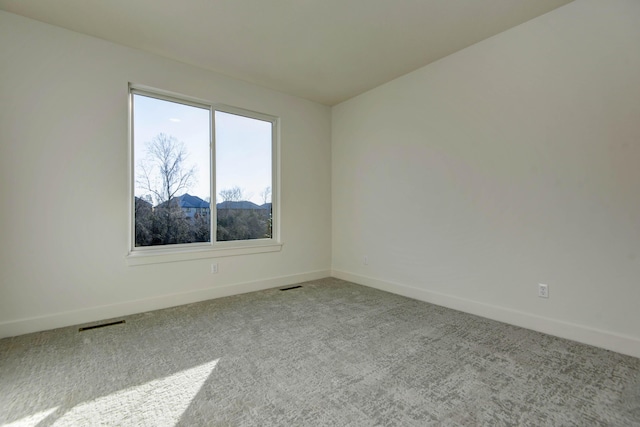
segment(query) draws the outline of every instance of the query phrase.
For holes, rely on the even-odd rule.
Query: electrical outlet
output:
[[[541,298],[549,298],[549,289],[547,284],[539,284],[538,295]]]
[[[212,263],[211,266],[211,273],[214,274],[218,273],[218,264],[216,263]]]
[[[369,263],[368,256],[365,255],[363,258],[363,263],[364,265],[368,265]]]

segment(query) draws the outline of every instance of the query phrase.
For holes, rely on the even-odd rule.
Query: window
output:
[[[209,250],[276,244],[276,208],[275,197],[277,118],[240,109],[204,103],[135,87],[130,89],[132,160],[132,245],[130,254],[151,254],[186,251],[196,249]]]

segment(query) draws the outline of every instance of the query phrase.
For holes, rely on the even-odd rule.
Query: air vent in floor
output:
[[[79,332],[82,332],[88,330],[106,327],[119,324],[124,324],[126,320],[121,320],[112,322],[85,327],[83,327],[79,328]]]

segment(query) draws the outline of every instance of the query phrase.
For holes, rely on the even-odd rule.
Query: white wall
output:
[[[315,278],[330,275],[330,108],[151,55],[0,11],[0,198],[2,202],[0,229],[0,337],[73,324]],[[281,117],[282,227],[283,251],[217,259],[219,274],[210,274],[211,259],[139,266],[127,266],[129,203],[127,113],[128,81]]]
[[[640,98],[640,2],[633,0],[579,0],[464,50],[332,108],[333,267],[335,276],[640,357]],[[537,297],[537,283],[548,283],[551,297],[546,301]]]

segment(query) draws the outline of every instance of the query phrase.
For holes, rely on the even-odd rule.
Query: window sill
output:
[[[180,250],[163,248],[137,251],[130,251],[126,258],[126,262],[128,266],[132,266],[163,263],[187,261],[203,259],[255,254],[281,251],[283,244],[270,242],[266,244],[258,244],[227,247],[203,247],[191,249],[184,249]]]

